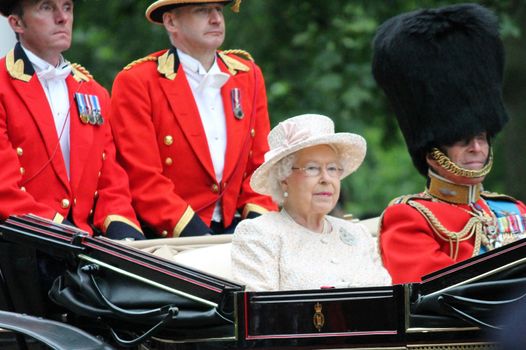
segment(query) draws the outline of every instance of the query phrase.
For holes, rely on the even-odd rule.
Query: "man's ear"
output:
[[[426,160],[426,162],[428,165],[435,164],[437,163],[435,162],[430,154],[431,153],[427,153],[425,158]]]
[[[427,163],[429,168],[436,172],[437,171],[436,169],[440,168],[440,165],[436,162],[438,161],[434,160],[430,153],[427,153],[426,156],[426,163]]]
[[[164,12],[162,17],[163,21],[163,24],[165,28],[169,33],[173,33],[177,31],[178,25],[177,21],[174,14],[170,11],[165,11],[167,12]]]
[[[9,15],[7,19],[10,26],[15,33],[19,34],[23,34],[24,30],[24,28],[23,21],[21,17],[17,15]]]

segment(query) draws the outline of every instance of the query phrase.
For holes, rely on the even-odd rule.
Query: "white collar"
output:
[[[207,72],[203,65],[199,61],[193,57],[185,53],[179,49],[177,49],[177,53],[181,64],[182,64],[184,69],[197,74],[201,75],[205,75],[210,72],[214,72],[214,66],[218,71],[220,67],[217,67],[217,61],[215,58],[213,64],[209,71]]]
[[[51,64],[38,56],[28,49],[21,45],[21,46],[29,60],[32,64],[35,69],[36,72],[42,71],[47,69],[61,67],[65,65],[65,64],[69,64],[69,62],[67,62],[61,54],[60,59],[58,66],[56,67]]]
[[[230,75],[221,71],[217,62],[217,57],[215,58],[211,68],[207,71],[199,61],[178,49],[176,50],[181,64],[186,74],[191,76],[197,82],[196,91],[202,91],[208,87],[216,89],[220,89],[227,81],[229,79]]]
[[[21,45],[21,46],[34,68],[37,75],[41,81],[46,80],[64,80],[71,72],[71,67],[68,61],[65,60],[61,54],[60,58],[59,63],[56,67],[52,65]]]

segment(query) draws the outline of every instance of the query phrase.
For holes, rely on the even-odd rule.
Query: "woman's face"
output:
[[[326,145],[320,145],[303,149],[297,152],[291,175],[282,181],[282,190],[288,192],[288,196],[285,200],[283,205],[287,211],[304,217],[308,217],[314,215],[326,215],[334,208],[338,200],[340,191],[340,178],[342,170],[338,155],[334,149]]]

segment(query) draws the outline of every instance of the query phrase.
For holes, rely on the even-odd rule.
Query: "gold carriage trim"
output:
[[[318,301],[314,306],[315,314],[314,312],[313,319],[313,323],[314,327],[319,331],[320,333],[325,323],[325,317],[323,313],[322,312],[322,306]]]

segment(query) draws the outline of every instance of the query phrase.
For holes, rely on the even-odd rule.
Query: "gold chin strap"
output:
[[[430,153],[430,155],[442,168],[455,175],[467,178],[476,178],[486,176],[491,170],[493,163],[493,153],[491,147],[487,163],[482,169],[478,170],[473,170],[467,169],[460,167],[449,159],[446,155],[437,148],[433,148]]]

